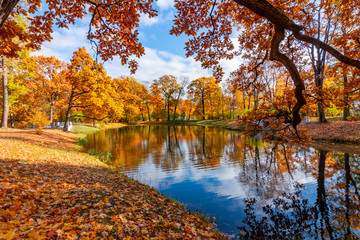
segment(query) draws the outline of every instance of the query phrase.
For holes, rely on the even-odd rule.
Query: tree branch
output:
[[[275,60],[281,62],[287,69],[291,75],[295,85],[295,95],[297,102],[293,109],[293,114],[292,125],[296,130],[297,125],[301,122],[301,118],[299,112],[302,106],[306,105],[306,101],[303,95],[302,91],[305,90],[305,86],[301,78],[296,66],[293,61],[292,61],[285,55],[281,53],[279,49],[281,41],[285,38],[285,30],[279,27],[275,27],[275,33],[272,40],[271,45],[270,60]]]

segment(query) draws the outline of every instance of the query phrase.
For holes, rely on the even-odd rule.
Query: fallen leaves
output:
[[[212,238],[217,240],[225,237],[213,230],[212,225],[197,214],[186,211],[181,204],[170,200],[162,196],[154,189],[128,178],[122,174],[106,167],[95,158],[74,150],[70,143],[70,137],[67,144],[69,148],[63,149],[55,144],[53,148],[48,147],[46,137],[41,140],[45,143],[40,145],[38,137],[25,132],[16,133],[12,132],[11,138],[5,133],[0,131],[0,144],[7,147],[0,150],[0,222],[0,239],[133,239],[207,239]]]
[[[325,140],[341,142],[360,142],[360,122],[336,121],[332,122],[326,123],[314,123],[300,124],[299,127],[301,129],[306,129],[310,137],[317,140]]]

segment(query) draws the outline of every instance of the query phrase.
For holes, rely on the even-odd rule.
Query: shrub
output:
[[[34,124],[35,128],[37,134],[41,134],[42,131],[45,126],[50,123],[50,121],[44,113],[40,111],[38,111],[30,117],[29,120],[30,123]]]
[[[350,116],[346,119],[349,121],[359,121],[359,117],[357,116]]]

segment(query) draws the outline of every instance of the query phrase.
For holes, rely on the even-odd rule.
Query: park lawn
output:
[[[213,225],[197,213],[193,213],[185,210],[182,204],[161,195],[156,190],[129,178],[113,169],[109,168],[95,157],[82,152],[79,145],[75,143],[80,135],[73,133],[66,133],[60,130],[44,130],[40,136],[33,130],[10,130],[0,130],[0,239],[123,239],[152,239],[221,239],[225,237],[213,229]]]

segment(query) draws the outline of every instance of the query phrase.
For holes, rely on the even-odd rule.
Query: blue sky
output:
[[[202,69],[200,63],[195,62],[192,58],[186,58],[184,49],[187,38],[186,36],[177,37],[169,34],[172,25],[175,12],[173,0],[159,0],[155,3],[158,10],[158,17],[150,19],[142,15],[139,29],[140,35],[140,40],[145,47],[145,53],[146,55],[137,60],[139,64],[138,70],[134,76],[137,80],[143,83],[149,83],[165,74],[171,74],[180,77],[187,77],[191,80],[204,76],[211,76],[211,71]],[[55,29],[52,35],[53,41],[44,43],[42,48],[36,55],[54,56],[61,60],[68,62],[72,58],[72,53],[80,47],[85,46],[89,53],[94,54],[89,43],[86,38],[86,33],[88,29],[89,18],[80,19],[74,26],[69,26],[69,29]],[[106,70],[111,77],[118,77],[124,75],[131,75],[126,65],[122,66],[118,58],[115,56],[113,61],[109,61],[104,64]],[[240,59],[223,62],[224,70],[227,76],[230,71],[234,71],[240,64]]]

